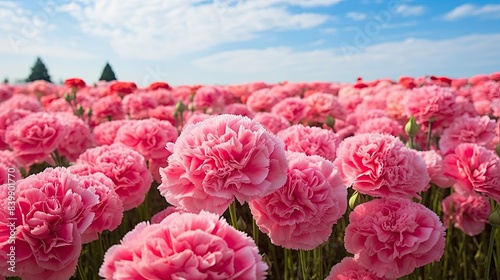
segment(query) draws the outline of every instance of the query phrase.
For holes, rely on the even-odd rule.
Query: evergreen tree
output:
[[[100,79],[99,77],[99,81],[111,81],[116,80],[115,74],[110,65],[108,64],[110,63],[106,63],[106,64],[103,70]]]
[[[5,84],[9,83],[9,79],[6,77],[3,82]]]
[[[41,57],[37,57],[37,59],[34,65],[31,69],[31,73],[27,79],[26,78],[26,82],[30,82],[38,80],[44,80],[48,82],[51,82],[50,76],[46,67],[40,58]]]

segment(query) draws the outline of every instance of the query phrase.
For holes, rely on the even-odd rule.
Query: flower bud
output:
[[[412,115],[409,120],[405,126],[405,130],[406,134],[410,137],[414,137],[418,134],[419,130],[419,126],[416,122],[414,117]]]
[[[498,205],[497,205],[493,211],[490,214],[488,218],[491,225],[496,227],[500,226],[500,209]]]

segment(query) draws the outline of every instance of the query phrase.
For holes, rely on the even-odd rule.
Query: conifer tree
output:
[[[99,81],[111,81],[116,80],[115,74],[111,67],[109,63],[106,63],[106,64],[103,70],[100,79],[99,77]]]
[[[31,69],[31,73],[30,74],[26,80],[26,82],[30,82],[38,80],[44,80],[51,83],[51,79],[47,69],[45,65],[42,61],[40,57],[37,57],[35,63]]]

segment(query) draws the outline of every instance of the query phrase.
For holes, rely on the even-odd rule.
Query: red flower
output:
[[[162,89],[171,90],[172,88],[168,83],[162,82],[155,82],[151,84],[150,84],[148,88],[148,90],[153,90]]]
[[[131,82],[121,82],[119,81],[112,84],[111,84],[109,89],[111,93],[116,93],[120,95],[124,95],[129,94],[136,90],[137,89],[137,85],[135,83]]]
[[[85,81],[79,78],[70,78],[65,80],[64,84],[69,87],[78,88],[76,89],[84,88],[86,85]]]

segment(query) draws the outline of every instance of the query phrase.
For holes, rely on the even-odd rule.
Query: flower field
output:
[[[156,82],[143,89],[131,82],[115,81],[88,85],[79,78],[67,79],[63,86],[41,81],[20,85],[0,84],[0,277],[23,279],[280,279],[500,279],[500,158],[500,73],[456,79],[434,76],[402,77],[397,81],[384,79],[351,83],[303,82],[268,84],[261,82],[226,86],[198,85],[173,87],[166,83]]]

